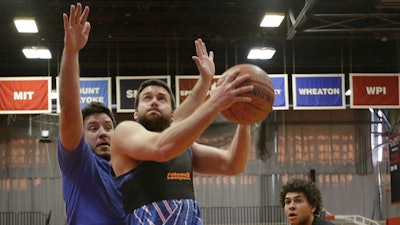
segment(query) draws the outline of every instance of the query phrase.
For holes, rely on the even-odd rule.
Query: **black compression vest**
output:
[[[178,199],[194,199],[193,178],[192,166],[191,149],[181,155],[167,162],[161,163],[150,161],[143,162],[136,168],[130,172],[130,179],[127,179],[119,188],[122,193],[125,211],[128,213],[132,213],[135,209],[147,204],[163,200]]]

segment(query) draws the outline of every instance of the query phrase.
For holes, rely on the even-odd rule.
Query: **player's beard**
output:
[[[170,126],[171,122],[171,114],[163,114],[156,116],[146,116],[146,114],[138,114],[137,122],[144,126],[147,130],[155,132],[160,132],[164,130]]]

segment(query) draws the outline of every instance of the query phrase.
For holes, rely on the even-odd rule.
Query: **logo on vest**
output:
[[[181,173],[173,172],[171,172],[167,174],[167,180],[191,180],[190,174],[189,172]]]

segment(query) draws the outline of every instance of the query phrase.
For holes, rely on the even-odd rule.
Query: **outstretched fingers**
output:
[[[214,53],[215,52],[211,51],[209,52],[209,56],[208,56],[210,60],[212,60],[213,62],[214,58]]]
[[[75,14],[70,14],[72,15],[71,16],[73,15],[74,19],[74,23],[73,24],[82,22],[80,20],[80,19],[82,12],[82,7],[81,3],[77,3],[76,10],[75,9]]]
[[[199,57],[204,54],[207,54],[206,50],[204,53],[204,51],[205,45],[203,41],[201,40],[203,39],[198,38],[200,39],[195,40],[196,53],[198,57]]]
[[[70,26],[75,23],[75,13],[76,9],[75,5],[72,4],[70,7],[69,19],[68,23],[69,21],[68,25]]]
[[[89,8],[90,7],[86,6],[85,7],[82,14],[80,14],[80,19],[79,17],[80,24],[85,25],[85,24],[87,21],[87,20],[89,13]]]
[[[63,13],[63,17],[64,27],[64,31],[67,31],[68,27],[69,29],[68,15],[65,13]]]

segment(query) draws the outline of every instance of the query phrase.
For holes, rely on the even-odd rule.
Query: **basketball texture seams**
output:
[[[254,89],[250,92],[243,94],[243,96],[247,96],[252,98],[252,102],[239,102],[234,104],[229,108],[225,110],[221,111],[222,115],[230,121],[239,124],[252,124],[264,120],[268,114],[272,111],[272,107],[274,102],[274,88],[272,83],[267,73],[257,66],[250,64],[239,64],[228,69],[229,70],[239,67],[240,68],[240,72],[238,76],[246,74],[250,74],[250,80],[243,83],[242,85],[246,85],[250,84],[254,86]]]

